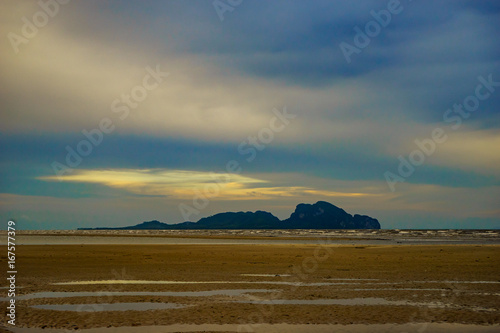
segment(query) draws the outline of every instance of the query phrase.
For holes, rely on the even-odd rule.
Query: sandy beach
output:
[[[106,245],[24,245],[17,248],[17,328],[77,329],[195,324],[233,325],[227,331],[259,331],[259,324],[279,324],[364,325],[369,324],[410,325],[414,332],[431,323],[478,325],[498,325],[500,321],[500,247],[495,245],[333,245],[326,243],[320,244],[226,244]],[[6,248],[2,246],[1,264],[6,267]],[[8,299],[2,298],[1,306],[6,308]],[[7,317],[3,316],[0,322],[7,327]]]

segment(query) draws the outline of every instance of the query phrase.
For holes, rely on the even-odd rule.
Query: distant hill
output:
[[[79,230],[159,230],[214,229],[381,229],[378,220],[365,215],[350,215],[342,209],[330,203],[323,201],[319,201],[314,204],[299,204],[289,218],[285,220],[280,220],[272,214],[264,211],[248,212],[228,212],[216,214],[212,216],[200,219],[198,222],[186,222],[175,224],[169,224],[160,222],[156,220],[141,223],[134,226],[130,226],[118,228],[79,228]]]
[[[271,213],[263,211],[257,211],[255,212],[241,212],[235,213],[231,212],[221,213],[205,218],[200,219],[194,226],[198,228],[207,229],[273,229],[278,228],[281,221]]]
[[[283,221],[283,223],[287,229],[373,229],[381,229],[378,220],[365,215],[360,215],[356,214],[353,216],[347,213],[342,209],[330,203],[323,201],[319,201],[314,204],[299,204],[289,218]]]

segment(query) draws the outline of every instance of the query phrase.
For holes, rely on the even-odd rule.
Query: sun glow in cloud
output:
[[[373,196],[377,194],[326,191],[303,186],[273,186],[270,181],[237,174],[220,173],[197,171],[154,169],[108,169],[106,170],[81,170],[69,175],[61,176],[62,181],[80,183],[92,183],[107,186],[112,188],[124,190],[130,193],[144,195],[169,196],[180,199],[191,198],[198,193],[202,193],[207,197],[212,197],[223,200],[227,199],[236,200],[268,199],[275,197],[301,197],[311,195],[318,195],[330,197],[350,197]],[[37,178],[46,181],[59,181],[58,176],[47,176]]]

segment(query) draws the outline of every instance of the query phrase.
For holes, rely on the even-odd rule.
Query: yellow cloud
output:
[[[67,182],[92,183],[104,185],[113,188],[124,190],[131,193],[145,195],[156,195],[171,196],[177,198],[191,198],[195,195],[200,193],[207,197],[225,200],[238,200],[267,199],[279,197],[301,197],[310,195],[332,197],[350,197],[373,196],[377,194],[327,191],[303,186],[271,186],[270,181],[236,174],[224,174],[211,172],[178,170],[152,169],[108,169],[106,170],[80,170],[61,177],[62,180]],[[37,178],[46,181],[59,181],[58,176],[47,176]]]

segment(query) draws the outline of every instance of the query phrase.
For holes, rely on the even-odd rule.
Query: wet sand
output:
[[[294,244],[239,244],[95,245],[27,245],[16,247],[18,296],[42,292],[88,292],[84,296],[62,297],[20,297],[17,301],[17,327],[75,329],[152,326],[182,324],[231,324],[227,331],[265,331],[258,324],[273,324],[372,325],[377,324],[400,325],[408,331],[418,332],[425,325],[427,333],[439,328],[432,323],[478,325],[484,329],[500,323],[500,247],[495,245],[333,245],[326,243],[320,245]],[[182,305],[176,308],[141,311],[102,311],[99,304],[138,303],[169,303]],[[64,304],[81,305],[78,312],[36,308],[32,306]],[[7,259],[5,246],[0,246],[1,265],[5,267]],[[362,326],[344,326],[345,332],[362,332]],[[248,292],[222,293],[212,292],[220,290],[248,290]],[[146,292],[140,295],[120,294],[120,292]],[[0,322],[6,327],[7,317],[2,316]],[[74,284],[79,281],[94,281],[94,283]],[[0,306],[8,306],[4,299]]]
[[[251,331],[247,330],[241,330],[241,326],[232,324],[208,324],[204,325],[182,324],[163,326],[148,326],[111,328],[98,328],[81,330],[81,332],[88,333],[158,333],[203,332],[207,333],[214,332],[244,332],[267,333],[330,333],[334,332],[343,333],[402,333],[406,332],[447,333],[451,332],[456,333],[497,333],[500,326],[495,325],[485,326],[457,324],[437,323],[426,323],[422,324],[416,323],[414,324],[374,324],[370,325],[356,324],[349,325],[301,324],[264,324],[254,325]],[[27,329],[19,328],[12,331],[16,333],[66,333],[71,332],[68,330],[54,329]]]

